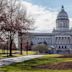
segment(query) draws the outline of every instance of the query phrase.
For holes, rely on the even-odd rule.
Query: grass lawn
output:
[[[13,55],[12,53],[13,57],[15,57],[27,55],[27,52],[25,51],[21,51],[24,53],[21,55],[19,50],[12,50]],[[1,58],[7,58],[7,53],[6,55],[7,51],[8,50],[3,51],[5,50],[0,50],[0,54],[1,52],[0,57]],[[32,51],[28,51],[28,55],[36,54],[36,52]],[[4,51],[5,54],[3,54]],[[9,49],[8,52],[9,54]],[[9,56],[8,55],[8,57],[9,57]]]
[[[57,55],[56,53],[55,55],[51,54],[53,55],[46,55],[40,58],[36,59],[34,59],[27,61],[15,64],[14,64],[0,68],[0,71],[11,72],[72,72],[72,68],[71,70],[58,70],[44,69],[37,69],[32,67],[44,64],[50,64],[64,62],[72,62],[72,58],[60,58],[58,57],[62,55]]]

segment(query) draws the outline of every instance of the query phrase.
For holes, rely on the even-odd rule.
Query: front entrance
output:
[[[57,54],[70,54],[70,50],[57,50]]]

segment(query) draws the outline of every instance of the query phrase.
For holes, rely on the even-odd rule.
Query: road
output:
[[[12,58],[14,57],[10,58],[0,59],[0,67],[2,67],[6,65],[9,65],[15,63],[26,61],[32,59],[42,57],[44,55],[29,55],[27,56],[16,57]]]

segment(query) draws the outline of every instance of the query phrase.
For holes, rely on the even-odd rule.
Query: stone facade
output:
[[[63,5],[61,9],[61,10],[58,15],[56,21],[56,29],[53,30],[52,33],[32,33],[30,34],[30,38],[34,45],[35,44],[46,42],[48,44],[48,48],[49,47],[53,49],[53,53],[65,54],[69,54],[72,53],[72,29],[69,28],[69,20],[68,15],[64,9]]]

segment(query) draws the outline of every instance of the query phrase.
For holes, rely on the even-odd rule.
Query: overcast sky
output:
[[[61,9],[61,6],[64,5],[65,9],[65,10],[68,14],[70,19],[70,28],[72,26],[71,22],[72,24],[72,0],[21,0],[24,5],[25,5],[27,9],[29,14],[30,14],[34,17],[35,21],[35,27],[37,27],[35,30],[35,32],[50,32],[54,29],[52,28],[55,28],[55,23],[56,25],[55,21],[58,13]]]

